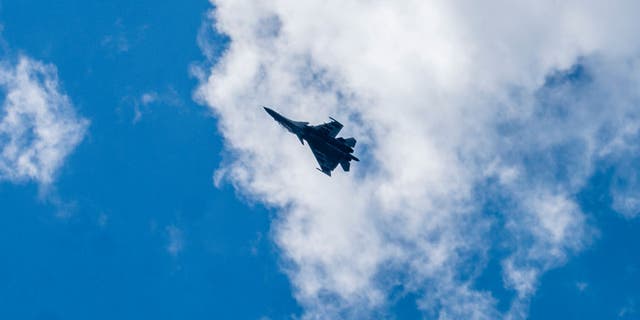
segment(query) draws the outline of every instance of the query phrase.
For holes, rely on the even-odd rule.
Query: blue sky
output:
[[[614,90],[602,83],[635,79],[635,47],[607,56],[607,51],[568,48],[569,53],[536,47],[544,58],[529,59],[528,50],[512,50],[514,67],[497,76],[482,76],[482,91],[470,85],[451,86],[450,78],[460,77],[459,64],[473,75],[503,60],[479,54],[477,66],[447,62],[436,39],[427,39],[434,50],[412,47],[416,41],[399,42],[408,49],[389,51],[374,44],[413,35],[393,28],[369,42],[348,37],[363,31],[356,25],[345,28],[335,10],[320,11],[303,22],[294,18],[308,13],[301,8],[223,1],[216,17],[208,16],[214,6],[204,0],[177,3],[150,1],[0,1],[0,17],[3,64],[14,67],[22,56],[55,67],[60,92],[69,98],[74,115],[62,114],[87,129],[64,157],[49,184],[37,176],[0,174],[0,319],[289,319],[323,317],[408,319],[469,316],[458,309],[478,308],[474,315],[512,315],[538,319],[634,319],[640,317],[640,226],[636,204],[621,210],[614,197],[638,192],[637,130],[619,135],[628,148],[617,151],[617,131],[608,126],[633,123],[638,97],[624,95],[633,85]],[[275,125],[258,107],[269,104],[300,120],[319,122],[332,115],[346,124],[344,136],[357,136],[361,168],[328,179],[315,171],[311,153]],[[610,111],[631,118],[613,118],[605,124],[582,125],[612,100],[630,108]],[[391,174],[384,159],[406,151],[389,145],[406,145],[419,158],[403,157],[403,167]],[[404,51],[414,58],[413,50],[423,53],[437,65],[403,65]],[[508,106],[521,103],[534,109],[528,116],[511,116]],[[380,109],[400,101],[390,119],[380,119]],[[587,154],[581,146],[593,142],[604,151]],[[373,15],[373,19],[394,19],[395,8],[387,8],[390,15]],[[368,50],[354,58],[352,42]],[[527,77],[515,76],[518,65],[526,65]],[[411,125],[411,118],[424,122],[424,132]],[[478,102],[478,112],[461,106],[470,101]],[[432,102],[437,107],[421,108],[420,99]],[[597,127],[595,140],[583,137]],[[537,276],[520,280],[530,270]],[[498,115],[464,117],[469,113]],[[0,135],[0,149],[9,141]],[[3,87],[4,100],[12,85]],[[515,43],[505,34],[504,44]],[[537,83],[527,75],[539,74]],[[451,126],[449,119],[463,118]],[[461,141],[479,140],[477,145]]]
[[[216,134],[216,120],[190,99],[196,81],[188,76],[189,63],[203,59],[195,39],[207,4],[204,0],[178,6],[126,1],[79,3],[75,1],[2,1],[3,38],[9,45],[11,58],[21,53],[56,65],[63,89],[72,100],[79,114],[91,121],[87,135],[60,171],[52,195],[40,198],[37,183],[1,183],[0,191],[2,195],[0,233],[3,255],[0,271],[3,285],[0,291],[0,319],[112,319],[116,318],[199,319],[282,317],[300,312],[291,295],[286,277],[279,271],[276,251],[269,239],[270,212],[257,205],[250,205],[237,198],[232,187],[214,188],[211,177],[222,157],[222,142]],[[147,106],[138,122],[134,123],[134,101],[147,92],[169,95],[178,102],[157,101]],[[173,256],[168,250],[170,225],[180,230],[183,247]],[[127,50],[121,50],[104,42],[109,36],[127,42]],[[47,197],[57,198],[63,205],[57,205]],[[61,209],[69,217],[56,217]]]

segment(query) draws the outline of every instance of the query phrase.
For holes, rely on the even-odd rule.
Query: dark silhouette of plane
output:
[[[318,170],[329,176],[339,163],[344,171],[349,171],[351,160],[359,161],[359,159],[352,155],[356,140],[352,138],[335,137],[344,126],[334,119],[330,122],[314,126],[309,125],[308,122],[293,121],[281,115],[270,108],[264,107],[267,113],[272,116],[275,120],[289,131],[297,136],[300,141],[303,145],[305,140],[308,142],[309,146],[320,166]]]

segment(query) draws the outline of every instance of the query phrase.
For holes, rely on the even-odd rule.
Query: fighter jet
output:
[[[318,170],[331,177],[331,172],[339,163],[344,171],[349,171],[351,160],[359,161],[359,159],[352,155],[356,140],[353,138],[348,138],[336,137],[343,125],[331,117],[331,122],[313,126],[306,122],[293,121],[281,115],[268,107],[264,107],[267,113],[290,132],[296,135],[304,146],[305,139],[309,146],[320,166]]]

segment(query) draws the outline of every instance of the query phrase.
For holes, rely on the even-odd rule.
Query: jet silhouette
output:
[[[352,155],[356,140],[353,138],[348,138],[336,137],[343,125],[331,117],[331,122],[313,126],[307,122],[293,121],[281,115],[268,107],[264,107],[267,113],[272,116],[275,120],[289,131],[297,136],[300,141],[304,146],[305,139],[309,146],[320,166],[318,170],[329,176],[339,163],[344,171],[349,171],[351,160],[359,161],[359,159]]]

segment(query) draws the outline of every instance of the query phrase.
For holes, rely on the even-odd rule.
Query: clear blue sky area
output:
[[[250,206],[238,199],[230,185],[216,190],[211,177],[221,159],[222,140],[216,135],[216,122],[205,107],[194,103],[190,96],[197,82],[187,73],[190,63],[204,60],[196,43],[197,32],[209,4],[205,1],[168,2],[146,1],[21,1],[2,1],[0,19],[4,27],[3,36],[13,55],[22,54],[56,65],[63,89],[71,98],[79,114],[91,120],[87,136],[67,160],[57,179],[55,193],[58,200],[39,200],[37,184],[0,183],[0,319],[256,319],[262,316],[282,318],[300,311],[292,296],[287,278],[280,272],[275,248],[269,237],[270,213],[259,206]],[[167,98],[141,107],[140,119],[135,123],[134,100],[152,90]],[[170,226],[181,229],[183,248],[175,257],[167,251]],[[70,215],[61,219],[56,214]]]
[[[189,64],[205,60],[195,40],[204,15],[211,6],[207,1],[156,1],[0,0],[0,22],[3,26],[2,37],[8,48],[2,55],[13,59],[21,53],[56,66],[63,90],[71,98],[78,114],[91,121],[86,137],[65,162],[48,197],[40,197],[37,183],[0,183],[0,319],[78,320],[91,319],[287,319],[303,314],[295,300],[289,280],[281,270],[280,254],[271,237],[270,225],[275,213],[236,194],[232,186],[214,187],[211,177],[224,157],[223,142],[216,129],[216,120],[206,107],[196,104],[191,97],[198,80],[189,76]],[[622,310],[640,308],[640,220],[626,220],[610,210],[609,185],[612,173],[605,170],[593,177],[588,188],[578,196],[584,211],[600,231],[592,244],[564,265],[545,274],[530,307],[530,319],[632,319],[640,314]],[[493,291],[504,311],[514,294],[503,288],[499,262],[503,256],[496,251],[476,286]],[[413,295],[397,297],[387,316],[402,319],[420,319]],[[142,94],[154,92],[158,98],[147,104],[141,103]],[[171,252],[172,237],[177,238],[179,250]],[[219,46],[224,48],[224,37],[219,37]]]

